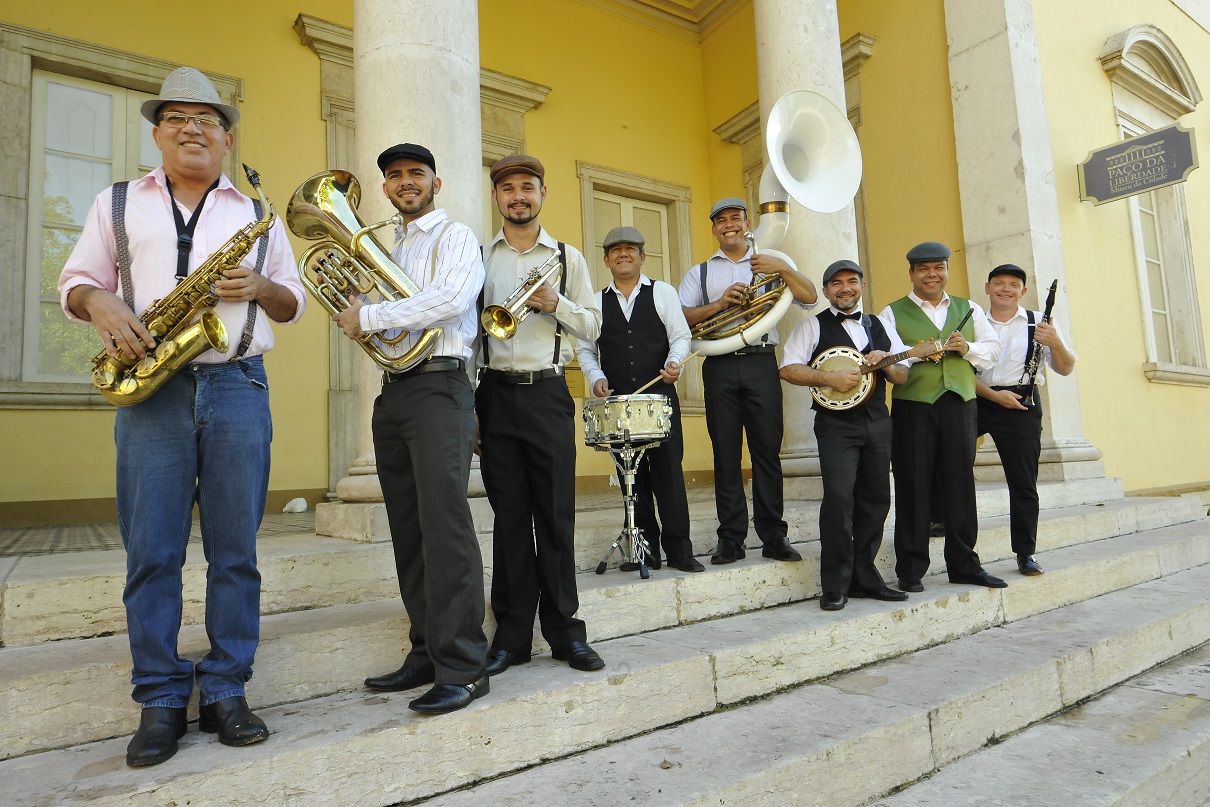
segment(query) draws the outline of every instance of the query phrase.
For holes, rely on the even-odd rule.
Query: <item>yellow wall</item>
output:
[[[1144,14],[1136,0],[1100,0],[1093,15],[1068,3],[1034,3],[1056,175],[1074,346],[1080,355],[1078,378],[1085,436],[1103,452],[1107,474],[1123,477],[1127,490],[1171,486],[1210,480],[1210,422],[1202,416],[1210,389],[1148,382],[1140,367],[1147,361],[1139,287],[1127,200],[1096,206],[1080,201],[1076,167],[1090,152],[1119,140],[1109,81],[1097,59],[1107,38],[1141,22],[1156,25],[1174,41],[1204,91],[1210,86],[1210,35],[1170,3],[1148,3]],[[1199,293],[1203,334],[1210,334],[1210,227],[1210,173],[1204,165],[1190,175],[1184,187],[1195,262],[1200,260]],[[1200,154],[1210,154],[1210,110],[1205,102],[1180,122],[1196,130]]]
[[[160,3],[127,3],[120,15],[108,4],[62,0],[55,3],[8,4],[2,14],[7,22],[121,50],[185,64],[244,79],[244,116],[239,126],[240,157],[259,171],[267,194],[282,215],[295,185],[325,162],[326,136],[319,108],[319,59],[300,43],[291,26],[299,10],[291,5],[215,0],[204,9],[208,26],[190,26],[180,8]],[[2,411],[0,429],[10,461],[0,466],[0,502],[106,499],[114,497],[112,411]],[[327,489],[327,415],[328,357],[326,316],[314,304],[298,325],[276,328],[277,346],[267,357],[275,431],[271,491]],[[351,7],[347,0],[311,0],[306,11],[351,26]]]

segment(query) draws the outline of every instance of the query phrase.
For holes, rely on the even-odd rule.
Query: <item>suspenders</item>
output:
[[[567,282],[568,268],[565,243],[560,241],[557,245],[563,270],[560,274],[558,293],[565,296]],[[552,364],[555,368],[560,366],[561,343],[563,331],[562,325],[556,321],[556,326]],[[482,336],[482,356],[483,366],[490,366],[489,346],[491,342],[485,330]],[[485,292],[481,290],[478,303],[481,312],[485,305]],[[480,246],[481,259],[485,257],[485,248]]]
[[[114,184],[112,196],[112,216],[119,275],[123,298],[130,309],[134,310],[133,280],[131,274],[132,259],[129,253],[129,240],[125,225],[125,211],[127,199],[128,182],[122,181]],[[229,361],[234,361],[243,357],[249,348],[252,339],[259,306],[254,302],[249,302],[247,316],[242,336],[236,352]],[[262,273],[267,254],[268,237],[259,239],[257,258],[254,270],[258,275]],[[263,207],[259,200],[252,200],[256,219],[260,219],[263,214]]]

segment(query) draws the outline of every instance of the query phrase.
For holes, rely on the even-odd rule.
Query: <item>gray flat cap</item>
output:
[[[709,218],[713,221],[716,216],[724,210],[731,209],[738,209],[747,212],[746,202],[738,197],[727,197],[714,203],[710,211]]]
[[[612,246],[621,243],[628,243],[635,244],[641,247],[645,246],[645,240],[641,233],[635,228],[630,226],[622,226],[611,229],[605,237],[602,243],[603,250],[607,253]]]
[[[821,284],[825,286],[840,272],[849,271],[856,273],[860,277],[864,278],[863,271],[857,263],[851,260],[843,259],[830,264],[824,271]]]
[[[158,97],[142,103],[140,110],[143,117],[155,125],[159,124],[157,117],[159,107],[166,103],[175,102],[209,105],[217,110],[226,120],[229,128],[235,126],[240,117],[240,111],[234,106],[222,103],[212,82],[205,75],[195,68],[183,66],[172,71],[164,80]]]
[[[906,254],[906,258],[909,263],[914,263],[947,260],[951,257],[952,251],[944,244],[930,241],[921,243],[910,249]]]

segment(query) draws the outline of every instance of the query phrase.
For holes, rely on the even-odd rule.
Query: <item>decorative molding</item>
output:
[[[523,114],[542,105],[551,91],[551,87],[493,70],[480,67],[480,88],[481,102],[490,104]]]
[[[750,6],[752,0],[576,0],[581,4],[672,37],[699,44],[741,9]]]
[[[1193,111],[1202,98],[1192,71],[1178,48],[1162,30],[1151,24],[1141,24],[1125,30],[1109,38],[1106,42],[1099,59],[1104,70],[1112,82],[1136,94],[1174,119]]]
[[[848,80],[856,76],[873,53],[873,47],[878,38],[862,32],[858,32],[841,44],[841,50],[844,78]]]
[[[736,144],[742,146],[752,138],[759,136],[761,127],[759,102],[753,102],[712,130],[725,142]]]
[[[52,382],[10,382],[0,382],[0,409],[44,410],[53,409],[83,410],[88,409],[113,409],[113,405],[104,399],[98,390],[88,383]]]
[[[351,28],[309,15],[300,13],[293,24],[293,29],[299,37],[301,43],[311,49],[322,60],[329,60],[349,67],[353,67],[353,32]]]
[[[1162,362],[1150,362],[1142,364],[1143,372],[1151,382],[1200,387],[1210,386],[1210,369]]]

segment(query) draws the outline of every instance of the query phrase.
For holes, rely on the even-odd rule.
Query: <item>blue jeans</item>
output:
[[[176,652],[182,613],[182,572],[195,501],[199,510],[204,553],[207,560],[205,623],[211,649],[195,668],[203,705],[244,694],[259,638],[260,575],[257,569],[255,539],[265,509],[272,433],[267,382],[262,359],[258,356],[231,363],[194,366],[181,371],[147,401],[117,410],[115,428],[117,451],[117,505],[120,529],[128,557],[124,597],[133,665],[133,699],[145,707],[186,707],[193,688],[194,665]]]

